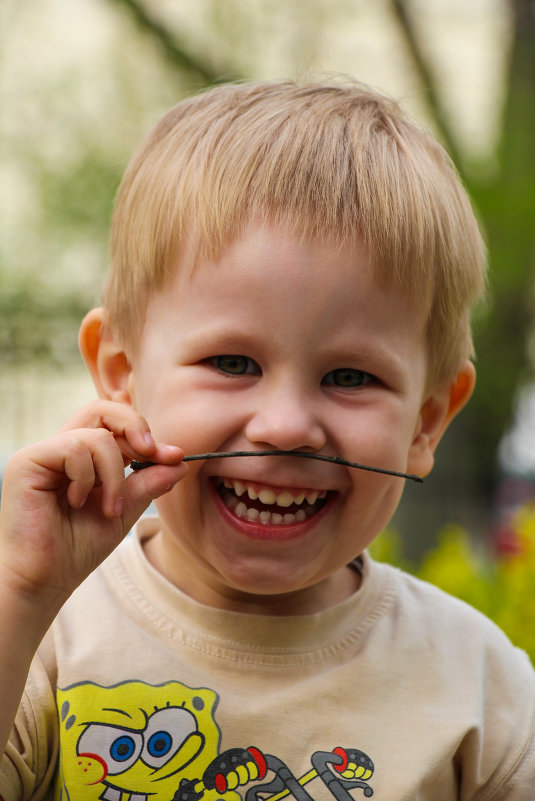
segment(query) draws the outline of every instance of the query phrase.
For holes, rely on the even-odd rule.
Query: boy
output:
[[[6,745],[0,773],[2,801],[43,798],[124,801],[238,801],[376,798],[380,801],[534,801],[534,674],[527,658],[481,615],[435,589],[369,559],[364,550],[391,519],[405,483],[396,473],[428,475],[439,439],[474,389],[469,313],[484,287],[484,247],[469,203],[445,154],[432,138],[405,119],[396,104],[361,86],[298,86],[287,83],[222,86],[177,105],[141,144],[119,190],[112,228],[112,265],[102,308],[91,311],[82,324],[79,343],[101,399],[79,412],[57,436],[15,454],[5,476],[0,539],[0,684],[3,709],[0,732]],[[185,464],[181,456],[201,453],[283,451],[282,455],[203,459]],[[388,472],[373,472],[301,456],[341,456]],[[159,512],[118,545],[153,498]],[[150,464],[124,477],[124,468],[132,459]]]

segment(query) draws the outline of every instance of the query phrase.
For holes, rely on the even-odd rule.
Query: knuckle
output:
[[[88,412],[99,412],[101,408],[102,403],[101,399],[94,399],[86,404],[85,409]]]
[[[108,447],[115,444],[115,439],[112,433],[107,429],[103,428],[99,428],[94,430],[94,439],[96,444],[103,446]]]
[[[17,451],[11,456],[6,466],[4,474],[4,478],[9,477],[11,473],[16,473],[25,466],[26,462],[32,457],[32,449],[28,446]]]
[[[99,417],[99,400],[93,400],[86,404],[73,415],[62,428],[61,430],[66,430],[75,429],[83,425],[91,426]]]
[[[85,443],[81,437],[77,434],[74,434],[67,438],[65,446],[65,455],[68,457],[74,457],[74,458],[82,456],[87,453],[87,447]]]

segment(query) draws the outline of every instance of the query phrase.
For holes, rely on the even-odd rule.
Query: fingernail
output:
[[[144,436],[144,439],[147,445],[151,447],[156,447],[156,444],[154,439],[151,433],[150,432],[146,432]]]
[[[183,455],[182,449],[177,446],[171,445],[164,445],[163,447],[170,457],[181,459]]]
[[[122,515],[123,508],[124,502],[123,498],[117,498],[114,504],[113,513],[114,511],[114,516],[119,517]]]

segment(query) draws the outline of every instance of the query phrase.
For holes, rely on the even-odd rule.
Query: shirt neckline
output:
[[[158,532],[157,518],[144,518],[104,565],[104,571],[114,592],[127,613],[137,618],[139,624],[158,629],[162,636],[180,641],[192,647],[226,658],[275,664],[293,662],[298,664],[331,658],[343,650],[357,645],[391,604],[394,596],[394,581],[392,571],[363,554],[358,564],[362,574],[361,587],[351,597],[323,611],[301,616],[273,616],[223,610],[203,605],[186,595],[163,576],[150,564],[143,551],[143,541]]]

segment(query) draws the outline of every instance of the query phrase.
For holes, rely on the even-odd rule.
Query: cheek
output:
[[[393,512],[397,507],[403,493],[405,483],[404,478],[354,469],[352,474],[354,509],[362,522],[371,522],[377,519],[384,520],[385,524],[389,521]]]
[[[193,392],[185,390],[181,392],[164,392],[149,398],[140,411],[147,419],[154,437],[160,441],[180,446],[187,453],[193,453],[219,449],[226,440],[241,430],[242,423],[236,404],[221,399],[217,402],[210,394]]]
[[[352,461],[359,462],[373,466],[391,469],[403,469],[403,453],[406,457],[406,442],[408,438],[400,421],[382,412],[377,408],[357,412],[344,421],[338,421],[338,445],[341,449],[340,454]]]

